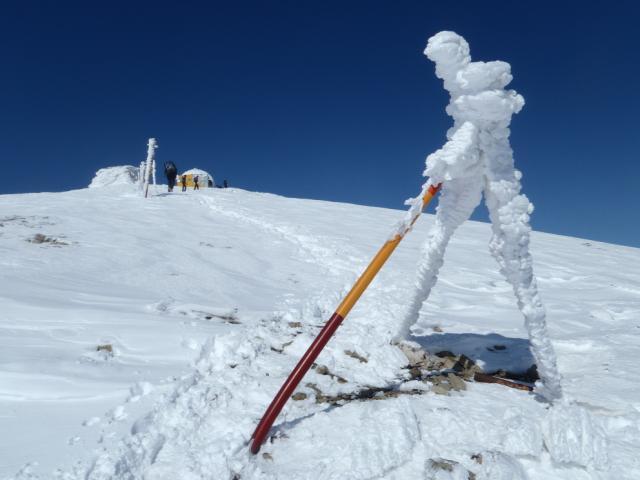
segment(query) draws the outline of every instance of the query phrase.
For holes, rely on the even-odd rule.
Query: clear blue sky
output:
[[[450,120],[443,111],[448,100],[432,65],[422,54],[427,38],[441,30],[454,30],[468,39],[474,60],[503,60],[512,64],[514,87],[526,98],[526,108],[512,122],[512,140],[518,168],[524,172],[524,191],[537,206],[531,223],[538,230],[640,247],[640,94],[640,43],[637,36],[640,10],[633,2],[471,2],[391,1],[119,2],[22,1],[4,2],[0,19],[0,153],[4,178],[0,193],[67,190],[87,186],[97,168],[119,164],[137,164],[145,157],[147,137],[159,138],[158,161],[172,160],[181,168],[199,167],[213,172],[219,184],[226,177],[232,186],[293,196],[401,208],[405,199],[418,193],[425,156],[442,145]],[[473,218],[487,219],[483,207]]]

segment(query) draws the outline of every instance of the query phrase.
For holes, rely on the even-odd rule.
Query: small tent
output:
[[[198,176],[198,184],[200,188],[204,188],[211,187],[215,186],[214,177],[209,173],[205,171],[195,168],[182,172],[182,173],[178,175],[177,180],[177,186],[182,187],[182,180],[183,176],[186,176],[186,184],[187,188],[194,188],[194,178]]]

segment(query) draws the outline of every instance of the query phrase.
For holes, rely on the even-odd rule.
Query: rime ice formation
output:
[[[140,190],[142,190],[144,185],[144,174],[146,166],[145,161],[141,161],[139,166],[138,183]]]
[[[148,142],[148,147],[147,158],[145,164],[144,178],[143,187],[143,191],[146,197],[148,192],[149,178],[152,174],[154,186],[155,184],[155,151],[158,147],[157,142],[155,138],[150,138]]]
[[[96,173],[89,186],[89,188],[97,188],[115,185],[133,185],[137,183],[141,177],[137,168],[132,166],[124,165],[126,166],[116,166],[99,169]]]
[[[471,62],[468,43],[456,33],[444,31],[429,39],[425,53],[436,64],[436,75],[444,81],[444,88],[450,92],[450,102],[446,110],[455,122],[447,134],[448,141],[443,148],[427,157],[425,175],[431,177],[426,185],[442,183],[442,192],[437,210],[435,224],[424,247],[424,255],[418,267],[417,287],[405,319],[403,331],[405,335],[418,318],[420,309],[436,282],[446,247],[454,231],[468,219],[484,194],[492,223],[493,235],[489,247],[500,268],[501,272],[513,287],[519,308],[524,316],[532,350],[542,382],[537,385],[537,391],[548,400],[560,398],[562,394],[555,353],[547,333],[544,307],[539,296],[528,246],[530,233],[529,216],[534,208],[525,195],[521,194],[520,172],[514,168],[513,154],[509,141],[511,116],[523,109],[524,98],[513,90],[504,90],[512,79],[509,64],[501,61],[483,62]]]

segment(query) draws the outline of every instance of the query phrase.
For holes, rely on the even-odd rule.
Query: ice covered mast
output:
[[[443,80],[445,89],[450,93],[450,102],[446,110],[455,122],[447,134],[448,141],[443,148],[428,156],[425,173],[434,185],[442,182],[442,192],[437,210],[435,224],[424,247],[423,257],[418,267],[416,290],[404,322],[404,335],[418,318],[420,309],[436,282],[448,241],[458,226],[468,219],[484,194],[492,225],[493,235],[489,246],[491,253],[498,263],[501,272],[512,286],[520,309],[525,319],[532,350],[542,382],[537,385],[537,391],[548,400],[560,398],[562,394],[555,353],[547,333],[545,311],[539,295],[529,250],[530,225],[528,219],[534,208],[525,195],[521,194],[521,174],[514,166],[513,153],[509,141],[511,117],[525,106],[523,97],[513,90],[504,89],[512,80],[510,65],[503,61],[472,62],[468,43],[456,33],[443,31],[430,38],[424,53],[435,63],[437,77]]]
[[[151,174],[153,177],[153,182],[155,186],[155,151],[158,147],[157,142],[155,138],[150,138],[148,142],[148,148],[147,157],[144,170],[143,190],[145,198],[148,196],[149,182],[149,178]]]

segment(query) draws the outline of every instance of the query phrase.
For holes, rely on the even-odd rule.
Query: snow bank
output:
[[[135,185],[138,183],[139,175],[139,169],[136,167],[128,165],[116,166],[103,168],[97,171],[88,188],[98,188],[116,185]]]

